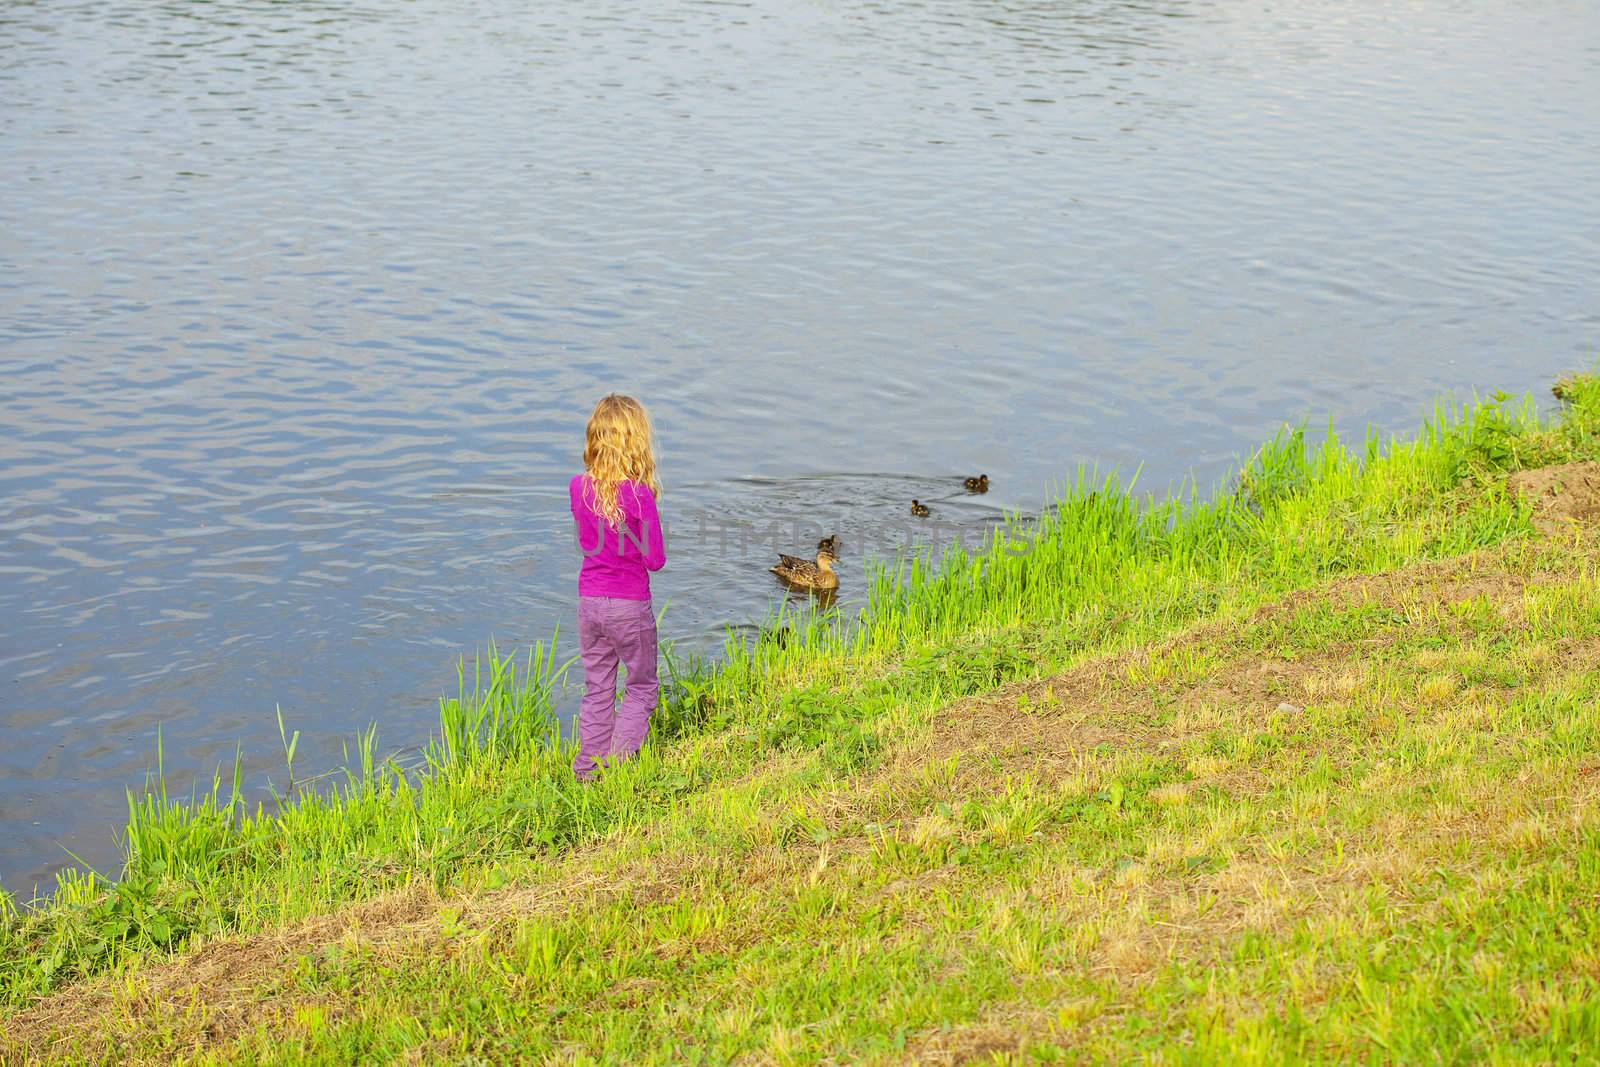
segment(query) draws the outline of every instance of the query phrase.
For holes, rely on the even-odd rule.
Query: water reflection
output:
[[[651,403],[663,443],[664,506],[683,543],[657,585],[670,637],[715,650],[726,625],[763,619],[782,597],[766,567],[834,529],[844,537],[840,609],[860,603],[868,561],[992,531],[1005,509],[1033,510],[1079,464],[1135,470],[1152,489],[1192,472],[1206,485],[1286,415],[1406,427],[1441,387],[1535,385],[1591,353],[1596,333],[1596,80],[1586,10],[1473,4],[1312,9],[1303,4],[886,2],[865,5],[697,4],[652,12],[600,2],[536,7],[423,0],[408,5],[39,3],[0,10],[0,211],[0,598],[6,751],[0,757],[0,881],[26,888],[64,858],[57,842],[104,864],[123,798],[151,758],[158,724],[175,773],[207,772],[240,741],[255,782],[276,765],[275,705],[304,733],[300,761],[332,766],[343,739],[372,720],[393,745],[419,738],[461,652],[570,633],[575,569],[564,495],[595,394],[625,388]],[[700,516],[711,524],[804,522],[781,543],[685,541]],[[950,528],[908,527],[911,498],[928,500]],[[960,471],[996,474],[989,497],[965,496]]]

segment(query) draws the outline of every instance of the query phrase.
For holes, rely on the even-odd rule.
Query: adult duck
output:
[[[833,568],[836,561],[835,553],[827,548],[820,545],[814,561],[779,553],[780,562],[769,569],[792,588],[807,590],[832,591],[838,588],[838,577]]]

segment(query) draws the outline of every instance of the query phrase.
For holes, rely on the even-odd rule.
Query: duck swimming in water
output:
[[[918,517],[927,517],[932,513],[928,506],[923,504],[918,500],[914,499],[911,504],[911,515]]]
[[[975,477],[967,477],[964,481],[964,486],[967,491],[973,493],[987,493],[989,486],[989,479],[987,474],[982,474]]]
[[[814,562],[780,553],[780,562],[769,569],[792,588],[809,590],[832,591],[838,588],[838,577],[833,568],[836,558],[834,552],[820,545]]]

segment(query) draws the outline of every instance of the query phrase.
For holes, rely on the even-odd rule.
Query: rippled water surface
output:
[[[1286,417],[1408,430],[1441,390],[1541,388],[1556,372],[1591,363],[1600,331],[1600,7],[1581,2],[967,0],[641,4],[619,2],[7,3],[0,11],[0,723],[0,881],[25,896],[73,851],[107,865],[129,786],[153,763],[158,726],[176,785],[242,750],[255,780],[278,765],[275,705],[305,734],[296,767],[336,764],[341,740],[371,720],[394,746],[423,738],[460,654],[544,638],[571,615],[576,563],[564,501],[584,418],[598,393],[623,388],[651,404],[660,434],[675,557],[656,585],[672,637],[702,646],[773,605],[768,546],[702,534],[742,520],[816,523],[844,530],[846,597],[865,559],[903,534],[910,497],[931,499],[950,530],[979,531],[1005,508],[1032,512],[1078,463],[1133,470],[1153,489],[1191,475],[1207,486]],[[960,497],[960,475],[992,474],[989,497]]]

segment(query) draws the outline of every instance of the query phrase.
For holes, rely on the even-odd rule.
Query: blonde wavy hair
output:
[[[620,484],[625,480],[648,486],[659,500],[661,490],[656,473],[656,460],[650,419],[643,405],[630,396],[610,393],[597,403],[587,425],[583,462],[589,477],[586,492],[587,503],[614,527],[620,528],[623,512],[617,498]]]

